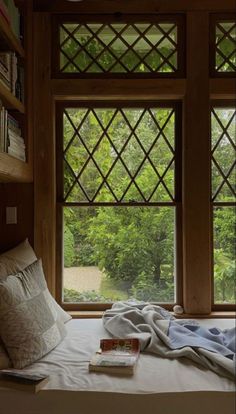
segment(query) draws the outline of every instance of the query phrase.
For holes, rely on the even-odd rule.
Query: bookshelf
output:
[[[20,57],[24,58],[25,54],[24,50],[22,46],[19,41],[14,34],[9,25],[1,15],[0,16],[0,50],[5,51],[12,50],[10,51],[15,51]]]
[[[25,182],[23,183],[32,182],[32,163],[31,144],[29,136],[31,136],[28,125],[28,113],[25,104],[15,97],[15,95],[0,81],[0,100],[7,111],[17,119],[20,118],[20,125],[22,129],[25,140],[26,148],[26,161],[22,161],[9,154],[6,152],[0,152],[0,183],[7,182]],[[26,53],[23,47],[6,20],[0,14],[0,52],[15,52],[24,69],[26,76],[29,72],[28,67],[28,63],[25,57]],[[25,40],[26,48],[28,45],[28,33],[26,29],[25,34]],[[25,78],[26,89],[28,81]],[[26,12],[25,18],[28,17]]]

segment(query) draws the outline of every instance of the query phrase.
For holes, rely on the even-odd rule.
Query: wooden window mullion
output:
[[[183,295],[185,312],[192,314],[207,314],[211,312],[211,253],[212,249],[211,240],[210,188],[210,147],[209,128],[210,124],[209,97],[209,54],[207,41],[209,31],[208,12],[202,12],[196,13],[188,12],[187,17],[187,89],[185,101],[184,145],[183,160]]]

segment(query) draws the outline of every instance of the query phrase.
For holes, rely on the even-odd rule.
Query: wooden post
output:
[[[207,314],[211,312],[211,225],[210,202],[210,142],[209,133],[210,119],[209,96],[209,45],[207,41],[209,29],[208,12],[188,12],[187,17],[187,77],[185,105],[183,166],[184,170],[183,179],[183,252],[184,256],[183,277],[183,296],[185,312],[191,314]]]
[[[50,15],[46,13],[35,13],[34,18],[34,50],[36,51],[34,55],[34,124],[34,135],[35,139],[34,154],[35,164],[34,162],[35,179],[34,183],[35,201],[35,248],[37,256],[42,258],[44,271],[50,291],[55,295],[55,230],[56,214],[55,183],[55,148],[53,124],[54,124],[53,103],[51,92],[50,75],[51,70],[50,65],[51,56],[50,45],[51,30],[50,19]]]

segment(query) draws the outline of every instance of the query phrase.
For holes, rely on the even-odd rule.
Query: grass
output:
[[[123,300],[127,300],[129,295],[127,290],[123,283],[120,281],[116,281],[109,279],[104,275],[103,274],[101,282],[100,293],[102,296],[110,298],[112,301]]]

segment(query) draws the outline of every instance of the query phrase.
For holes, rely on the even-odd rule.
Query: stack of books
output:
[[[24,140],[21,135],[21,129],[19,128],[19,124],[8,112],[7,121],[7,129],[8,145],[7,150],[8,154],[13,156],[23,161],[27,160],[26,159],[25,152],[25,145]]]
[[[24,102],[24,72],[22,67],[18,65],[18,60],[16,54],[12,52],[0,52],[0,82],[17,97],[20,101]]]
[[[0,101],[0,152],[5,152],[23,161],[27,160],[26,159],[25,150],[25,145],[23,137],[21,135],[21,130],[18,121],[13,117],[11,115],[2,104]]]
[[[140,346],[138,338],[115,338],[111,339],[101,339],[100,344],[100,348],[92,358],[89,364],[89,372],[98,372],[110,374],[129,375],[133,375],[134,371],[139,356],[140,350]]]
[[[7,119],[8,113],[6,109],[4,107],[0,101],[0,151],[3,152],[7,152],[7,148],[8,144],[7,139]]]

